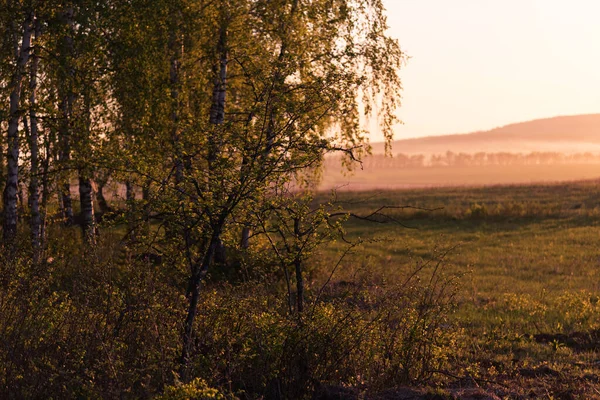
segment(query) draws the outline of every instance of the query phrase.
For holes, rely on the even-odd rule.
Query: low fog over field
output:
[[[565,116],[512,124],[490,130],[464,134],[434,136],[393,141],[391,157],[384,157],[384,144],[372,143],[372,155],[364,159],[362,167],[350,173],[344,172],[339,158],[330,158],[325,162],[324,178],[320,187],[326,189],[337,187],[346,190],[367,190],[377,188],[392,188],[508,184],[512,183],[521,184],[590,179],[600,178],[600,114]]]

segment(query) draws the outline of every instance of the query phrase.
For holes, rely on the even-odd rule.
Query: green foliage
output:
[[[436,369],[445,368],[456,341],[456,332],[449,318],[454,310],[455,287],[453,282],[438,272],[419,270],[425,280],[418,279],[419,274],[401,284],[385,284],[375,287],[367,280],[351,283],[351,292],[336,284],[320,293],[317,289],[309,292],[306,310],[302,315],[290,314],[284,297],[273,291],[270,283],[262,285],[255,283],[234,287],[226,285],[206,294],[199,308],[197,354],[193,369],[211,382],[220,383],[234,390],[267,395],[277,389],[287,398],[302,398],[310,393],[316,383],[331,383],[360,387],[381,388],[428,381]]]
[[[483,204],[473,203],[467,213],[467,215],[471,217],[469,218],[478,219],[483,219],[487,217],[488,216],[488,212],[487,207]]]
[[[9,262],[3,259],[3,279],[0,294],[0,327],[3,348],[0,357],[0,393],[3,398],[31,398],[43,393],[50,398],[143,398],[155,393],[158,387],[169,382],[174,368],[177,348],[178,326],[182,317],[177,296],[169,286],[163,272],[142,263],[120,264],[110,256],[116,243],[101,243],[97,255],[78,256],[79,242],[69,243],[63,240],[41,265],[32,265],[27,256],[20,257]]]
[[[226,397],[221,394],[218,390],[209,387],[205,381],[199,378],[197,378],[185,385],[178,381],[175,385],[167,386],[164,390],[164,394],[154,397],[154,400],[224,400]]]
[[[0,86],[32,95],[11,106],[11,195],[4,208],[16,210],[18,186],[41,174],[39,186],[32,186],[30,198],[40,192],[41,225],[45,231],[33,245],[35,262],[26,268],[24,256],[14,260],[24,274],[21,280],[36,282],[38,268],[50,264],[40,284],[28,289],[26,299],[40,299],[27,307],[13,296],[14,287],[7,287],[7,314],[15,313],[31,324],[40,322],[24,310],[41,304],[60,313],[54,317],[40,314],[40,321],[56,318],[67,331],[48,335],[68,341],[69,354],[81,354],[70,368],[81,381],[72,388],[92,397],[96,389],[116,392],[125,387],[139,395],[168,383],[165,370],[177,370],[183,383],[190,381],[187,371],[196,339],[194,320],[201,291],[214,268],[227,264],[218,257],[224,242],[232,249],[242,226],[266,237],[273,226],[282,228],[271,245],[286,276],[290,298],[288,269],[293,262],[299,300],[303,299],[303,266],[318,246],[332,239],[340,226],[322,206],[310,211],[310,198],[295,201],[289,194],[296,188],[309,188],[326,153],[339,151],[352,161],[369,150],[361,119],[376,110],[386,142],[390,142],[401,85],[398,72],[405,58],[396,40],[388,37],[383,3],[369,0],[261,1],[134,0],[122,2],[88,1],[12,2],[1,5],[2,49],[27,36],[32,20],[41,26],[32,46],[24,45],[23,53],[34,49],[40,63],[30,70],[32,85],[20,87],[28,59],[21,57],[18,80],[13,79],[10,65],[19,60],[3,56],[0,63]],[[97,245],[91,182],[94,173],[104,186],[110,179],[126,187],[125,209],[103,215],[128,226],[121,243],[111,239]],[[60,199],[58,207],[67,226],[75,223],[70,188],[76,175],[79,183],[79,219],[85,241],[74,240],[72,230],[49,225],[54,193]],[[23,117],[23,126],[39,118],[39,137],[19,149],[18,119]],[[33,153],[30,174],[17,176],[18,154],[26,154]],[[40,361],[23,353],[18,369],[34,375],[39,369],[26,367],[26,363]],[[43,372],[59,381],[65,377],[50,366]],[[11,211],[10,227],[24,220]],[[78,330],[73,322],[79,318],[88,324]],[[239,264],[248,265],[244,252],[240,251]],[[164,266],[144,259],[165,259]],[[24,378],[25,388],[38,378]],[[21,106],[30,113],[16,115]],[[143,200],[135,193],[141,188]]]
[[[51,242],[53,257],[39,270],[22,258],[7,264],[0,299],[0,329],[5,347],[0,356],[1,394],[5,397],[31,397],[42,391],[50,397],[121,398],[148,398],[162,392],[158,399],[217,399],[234,398],[229,393],[254,398],[279,392],[288,398],[306,398],[321,383],[377,388],[428,381],[434,369],[446,367],[456,333],[448,319],[453,311],[454,284],[437,273],[431,276],[423,269],[403,284],[384,284],[373,287],[365,277],[351,284],[351,292],[338,285],[308,287],[306,309],[302,315],[290,314],[277,275],[263,276],[263,280],[234,285],[224,283],[214,284],[205,290],[199,308],[192,364],[194,379],[188,385],[175,380],[182,313],[182,295],[165,266],[160,267],[134,255],[137,250],[102,240],[98,253],[78,257],[79,237],[74,234],[74,241]]]

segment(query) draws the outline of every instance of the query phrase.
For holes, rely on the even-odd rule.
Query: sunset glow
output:
[[[450,2],[443,0],[383,0],[387,8],[391,35],[399,40],[403,49],[411,58],[402,73],[404,90],[402,107],[398,113],[404,124],[396,128],[395,139],[442,134],[463,133],[492,128],[510,123],[560,115],[584,114],[600,112],[600,2],[589,0],[564,1],[554,0],[520,0],[492,1],[458,0]],[[382,140],[375,132],[372,141]]]

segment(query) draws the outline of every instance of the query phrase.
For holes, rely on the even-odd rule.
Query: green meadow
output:
[[[124,398],[217,398],[238,399],[270,398],[273,384],[285,391],[281,398],[365,399],[600,399],[600,202],[598,181],[551,184],[319,193],[308,210],[328,202],[328,218],[307,211],[305,226],[318,226],[310,243],[317,243],[302,261],[306,308],[301,316],[293,312],[297,298],[295,281],[285,274],[264,234],[254,236],[247,251],[235,247],[236,232],[228,243],[229,261],[215,266],[207,278],[198,307],[196,350],[193,367],[200,378],[182,386],[169,378],[177,368],[181,322],[185,317],[185,272],[156,221],[150,226],[156,245],[151,248],[121,241],[127,230],[119,215],[102,223],[98,250],[89,254],[77,254],[81,244],[78,227],[62,228],[51,226],[48,257],[41,269],[32,268],[26,256],[13,265],[0,297],[0,327],[6,334],[4,358],[0,358],[5,388],[16,388],[30,397],[38,390],[60,393],[66,387],[75,387],[81,398],[97,398],[108,381],[113,394],[131,390]],[[347,212],[352,215],[342,223],[344,234],[331,234],[323,221]],[[143,380],[168,384],[162,394],[153,386],[130,386]],[[193,397],[189,391],[214,397]],[[128,373],[117,375],[116,365]],[[23,356],[9,358],[12,352]]]
[[[347,223],[346,239],[351,242],[361,240],[360,250],[344,258],[335,275],[340,282],[362,276],[379,283],[401,281],[423,266],[417,273],[423,279],[428,280],[435,266],[446,276],[455,279],[457,290],[450,329],[457,329],[458,335],[454,362],[464,379],[482,380],[493,386],[512,388],[511,396],[523,395],[540,396],[546,391],[560,398],[591,398],[598,395],[597,388],[599,367],[600,289],[600,185],[595,181],[547,185],[391,190],[375,192],[339,192],[335,200],[358,217],[364,217],[383,206],[388,206],[372,221],[351,217]],[[337,261],[347,244],[340,240],[320,255],[318,277]]]

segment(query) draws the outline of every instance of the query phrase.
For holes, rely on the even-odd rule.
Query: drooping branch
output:
[[[374,211],[366,215],[361,215],[350,212],[337,212],[329,215],[330,218],[342,217],[349,217],[370,222],[379,223],[385,223],[392,222],[410,229],[417,229],[417,228],[408,226],[398,219],[388,214],[384,213],[385,210],[399,210],[410,209],[431,212],[442,210],[444,207],[434,208],[426,208],[411,206],[391,206],[387,205],[380,207]]]

